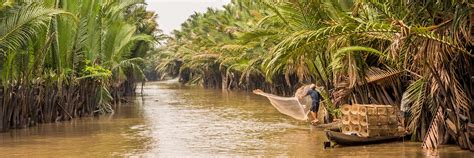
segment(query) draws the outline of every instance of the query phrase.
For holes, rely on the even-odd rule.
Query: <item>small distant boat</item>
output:
[[[326,130],[326,135],[329,140],[339,145],[351,146],[360,145],[373,144],[390,142],[403,139],[404,136],[387,136],[367,137],[361,137],[353,135],[347,135],[340,132],[337,132],[328,130],[327,132]]]

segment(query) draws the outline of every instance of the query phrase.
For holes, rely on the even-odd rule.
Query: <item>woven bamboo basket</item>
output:
[[[361,116],[366,116],[367,114],[367,107],[365,106],[360,106],[359,109],[358,114]]]
[[[346,104],[341,107],[341,111],[343,115],[348,115],[350,113],[351,109],[351,105]]]
[[[341,129],[342,133],[346,134],[350,134],[351,133],[351,129],[349,125],[343,125],[343,127]]]
[[[359,116],[359,123],[361,126],[365,126],[369,125],[368,116]]]
[[[342,121],[343,125],[342,132],[346,134],[351,134],[355,133],[362,137],[369,137],[382,136],[393,135],[399,133],[398,123],[398,116],[395,108],[389,105],[378,105],[372,104],[368,105],[362,104],[357,104],[353,105],[345,105],[340,108],[343,114]]]
[[[357,115],[351,114],[350,117],[350,123],[352,124],[359,125],[360,121],[359,120],[359,115]]]
[[[350,114],[353,115],[357,115],[359,112],[359,105],[354,105],[352,106],[351,107]]]

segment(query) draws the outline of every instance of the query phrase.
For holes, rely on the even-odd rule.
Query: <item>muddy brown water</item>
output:
[[[424,157],[428,156],[451,157],[474,157],[473,153],[461,150],[455,146],[443,146],[437,151],[425,151],[420,148],[421,144],[417,142],[398,142],[385,144],[350,147],[338,147],[327,149],[323,149],[323,141],[327,141],[323,131],[314,128],[306,122],[297,121],[281,114],[271,106],[265,98],[244,92],[229,92],[182,86],[172,81],[147,83],[143,90],[143,95],[132,98],[130,103],[120,105],[114,114],[91,118],[82,118],[67,122],[45,124],[25,129],[12,130],[6,133],[0,133],[0,157],[127,157],[131,156],[142,157],[197,157],[220,156],[242,156],[325,157]]]

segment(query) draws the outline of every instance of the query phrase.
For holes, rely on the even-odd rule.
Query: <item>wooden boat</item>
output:
[[[326,135],[329,140],[337,144],[342,145],[350,146],[359,145],[373,144],[389,142],[403,139],[404,136],[386,136],[370,137],[368,138],[351,135],[347,135],[340,132],[331,131],[327,130],[329,131],[326,131]]]

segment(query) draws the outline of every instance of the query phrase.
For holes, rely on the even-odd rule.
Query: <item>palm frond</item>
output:
[[[39,5],[33,3],[28,5],[24,7],[20,7],[17,11],[9,15],[4,19],[0,22],[0,50],[3,54],[7,49],[15,50],[24,46],[33,39],[37,36],[39,31],[45,29],[47,24],[47,20],[51,18],[52,16],[62,14],[71,15],[70,13],[60,10],[45,8]]]
[[[112,109],[111,102],[113,98],[112,97],[107,87],[101,86],[98,89],[96,95],[97,93],[98,103],[98,109],[94,112],[99,112],[100,114],[111,113],[115,111]]]
[[[337,50],[332,56],[332,61],[330,64],[331,67],[332,65],[332,69],[335,70],[339,69],[344,65],[346,65],[341,61],[344,59],[351,53],[354,52],[368,52],[368,53],[382,57],[386,56],[385,55],[385,54],[375,49],[369,47],[357,46],[347,46],[349,47],[344,47]]]
[[[440,143],[439,132],[439,128],[443,127],[444,125],[444,117],[441,106],[440,106],[437,111],[433,119],[432,120],[431,124],[423,141],[422,147],[425,149],[432,149],[437,148]]]
[[[417,127],[419,127],[419,125],[421,117],[422,110],[426,110],[424,107],[426,96],[425,97],[426,85],[424,78],[420,78],[411,84],[403,94],[401,104],[401,110],[404,111],[408,111],[410,115],[408,122],[408,128],[411,131],[415,132]]]
[[[369,68],[366,74],[366,79],[367,83],[380,83],[386,81],[390,82],[394,82],[398,79],[399,81],[399,76],[402,75],[403,71],[390,69],[384,70],[377,68]]]

